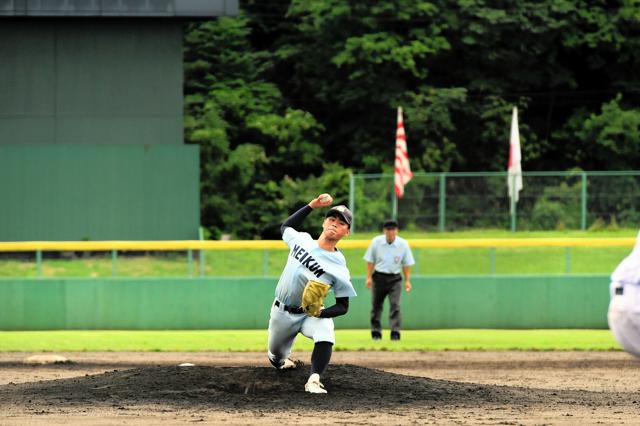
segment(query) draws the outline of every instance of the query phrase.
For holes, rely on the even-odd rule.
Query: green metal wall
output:
[[[0,330],[92,329],[259,329],[267,327],[269,311],[277,279],[253,278],[159,279],[0,279]],[[609,300],[607,275],[590,276],[451,277],[416,277],[412,280],[414,291],[402,295],[404,329],[454,328],[607,328],[606,314]],[[335,320],[338,328],[368,328],[370,294],[361,278],[354,281],[359,297],[352,299],[350,313]]]
[[[71,19],[4,19],[0,25],[0,144],[50,143],[107,144],[181,144],[183,140],[182,65],[182,24],[180,20]]]
[[[0,241],[59,240],[154,240],[197,239],[199,222],[199,151],[197,146],[177,145],[23,145],[0,145]]]
[[[182,55],[182,21],[177,19],[64,19],[15,19],[3,19],[0,25],[0,203],[0,241],[110,239],[142,240],[196,239],[199,223],[199,180],[197,148],[183,145]]]

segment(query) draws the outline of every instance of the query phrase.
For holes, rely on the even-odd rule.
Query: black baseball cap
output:
[[[398,228],[399,226],[397,221],[393,219],[388,219],[383,222],[383,228]]]
[[[325,217],[336,216],[340,218],[350,226],[352,222],[353,217],[351,212],[346,206],[342,205],[338,205],[333,207],[327,211]]]

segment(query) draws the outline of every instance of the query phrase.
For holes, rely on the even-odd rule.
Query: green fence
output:
[[[156,279],[142,278],[98,279],[0,279],[0,330],[107,329],[259,329],[267,327],[270,305],[273,301],[276,279],[255,278]],[[414,277],[412,292],[402,294],[403,329],[464,328],[607,328],[606,313],[609,300],[607,275],[584,275],[586,276]],[[365,287],[361,276],[353,281],[359,296],[352,299],[348,315],[336,319],[337,328],[369,328],[370,292]],[[384,323],[386,328],[387,305],[385,306]]]
[[[350,189],[350,206],[354,214],[353,229],[359,231],[377,231],[384,217],[396,216],[405,229],[450,231],[474,228],[489,228],[519,230],[591,229],[608,226],[619,226],[636,228],[640,222],[640,171],[608,172],[523,172],[523,187],[516,205],[515,214],[511,214],[510,198],[508,197],[506,172],[450,173],[415,173],[414,178],[405,186],[405,196],[397,201],[392,190],[393,174],[366,174],[352,175]]]

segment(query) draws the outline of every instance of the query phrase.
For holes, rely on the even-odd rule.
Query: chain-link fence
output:
[[[411,181],[406,185],[404,198],[395,199],[392,174],[363,174],[351,176],[350,205],[354,213],[354,229],[359,232],[378,231],[385,217],[396,217],[404,229],[430,231],[449,231],[479,228],[526,230],[590,229],[607,226],[636,227],[640,224],[640,171],[612,172],[523,172],[523,187],[512,215],[507,186],[507,172],[469,173],[416,173]]]

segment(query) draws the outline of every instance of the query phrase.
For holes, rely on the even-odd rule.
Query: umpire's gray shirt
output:
[[[410,266],[416,264],[408,243],[405,239],[397,236],[392,244],[387,243],[385,235],[381,235],[374,237],[365,254],[364,260],[369,263],[373,263],[375,271],[391,274],[399,274],[404,266]]]

